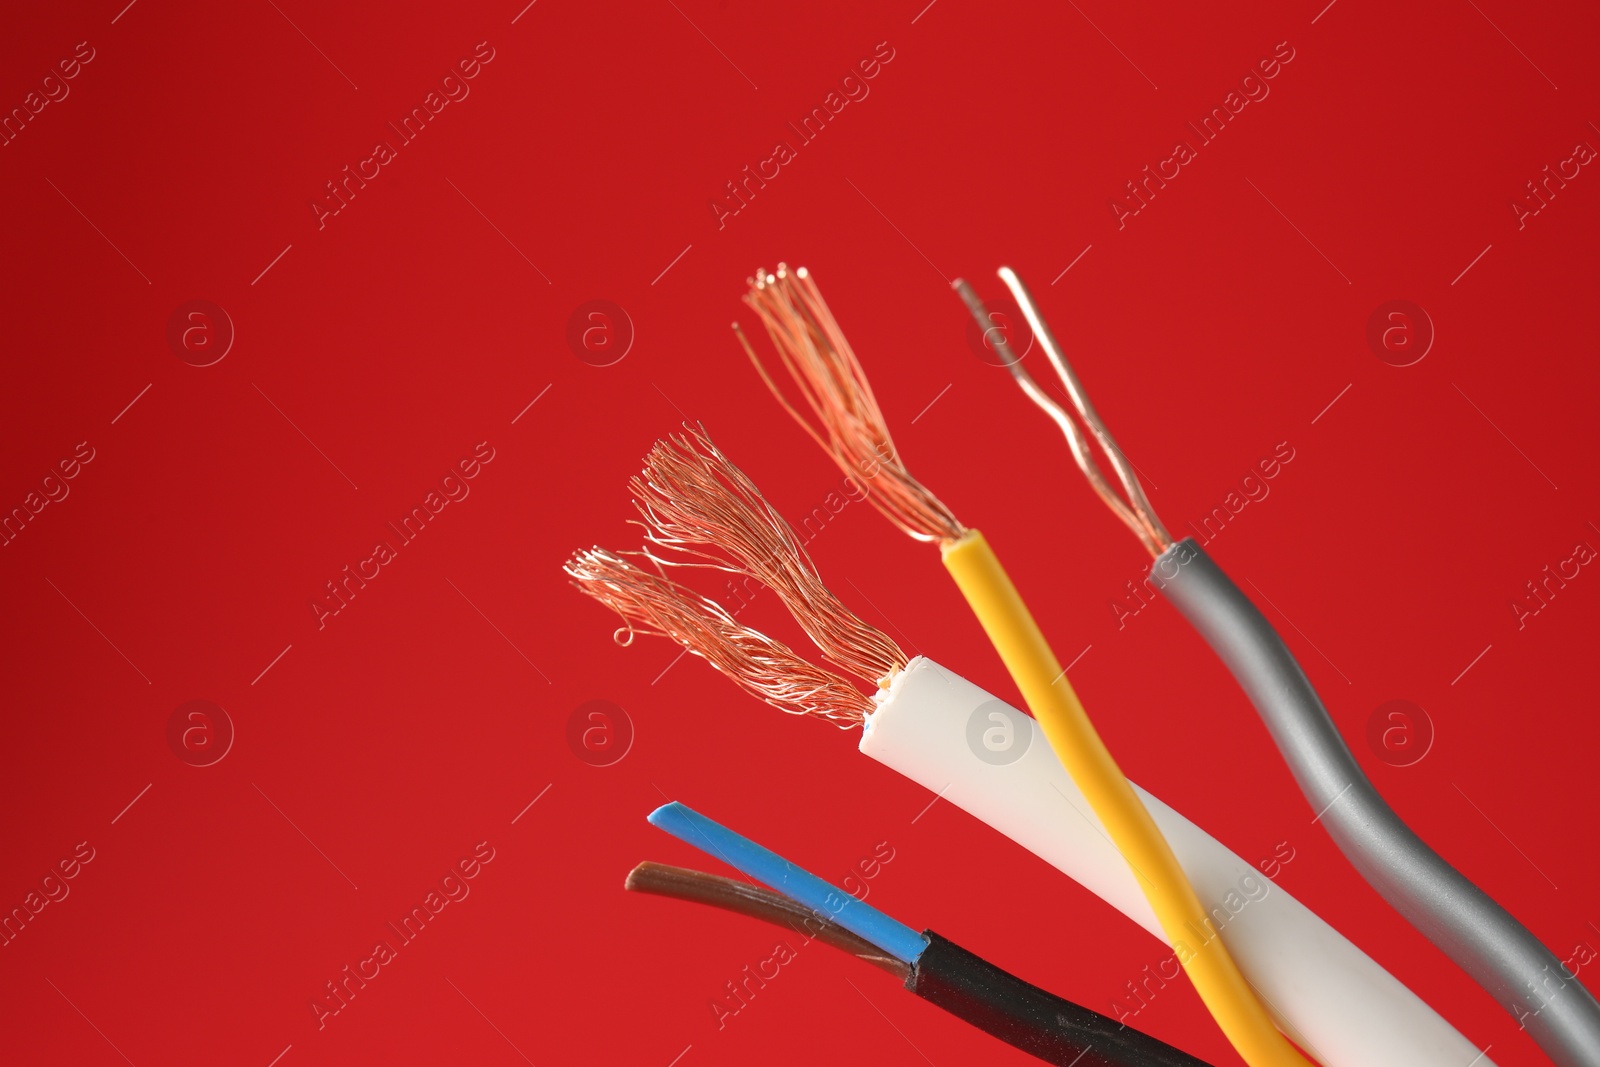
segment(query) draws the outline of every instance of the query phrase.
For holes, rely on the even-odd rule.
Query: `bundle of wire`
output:
[[[881,512],[914,537],[939,542],[944,563],[1000,655],[1052,749],[1074,779],[1130,867],[1140,875],[1140,884],[1169,940],[1180,948],[1178,960],[1216,1022],[1250,1067],[1306,1067],[1306,1061],[1281,1034],[1221,939],[1212,938],[1186,951],[1185,932],[1204,920],[1206,912],[1172,849],[1093,726],[1059,662],[1012,581],[981,532],[966,527],[901,464],[886,423],[860,365],[804,267],[791,276],[781,264],[775,275],[758,270],[745,300],[761,317],[769,337],[819,426],[791,405],[739,330],[739,339],[776,398],[849,476],[864,475],[863,462],[874,465],[869,497]]]
[[[707,661],[745,690],[786,712],[864,728],[859,749],[986,822],[1080,883],[1161,939],[1166,934],[1133,874],[1073,780],[1039,738],[1035,723],[974,684],[922,656],[909,660],[891,638],[862,621],[827,588],[792,527],[766,502],[753,482],[700,433],[657,444],[632,486],[649,548],[626,554],[597,549],[578,553],[566,567],[578,588],[618,612],[625,624],[616,637],[625,645],[638,633],[666,636]],[[1460,1034],[1353,944],[1282,890],[1261,881],[1256,869],[1160,800],[1134,787],[1211,911],[1168,943],[1181,952],[1223,938],[1288,1035],[1329,1067],[1455,1067],[1488,1061]],[[874,690],[870,698],[842,675],[809,662],[783,643],[739,623],[728,610],[668,576],[669,569],[686,565],[711,568],[755,579],[775,591],[826,659]],[[998,710],[1015,724],[1014,759],[996,764],[979,759],[968,740],[969,723]]]
[[[625,888],[709,904],[751,916],[825,941],[900,977],[909,991],[992,1035],[1047,1062],[1069,1067],[1208,1067],[1203,1061],[1109,1018],[1037,988],[930,930],[919,933],[870,905],[683,804],[674,801],[650,813],[650,823],[778,892],[704,873],[656,864],[641,864],[629,873]]]
[[[1600,1067],[1600,1003],[1525,926],[1428,846],[1390,807],[1358,765],[1313,687],[1277,632],[1243,592],[1191,537],[1174,542],[1153,512],[1131,468],[1102,423],[1023,282],[1008,267],[998,273],[1019,306],[1081,420],[1101,444],[1131,499],[1131,508],[1114,496],[1088,454],[1085,440],[1071,417],[1034,381],[1002,336],[994,336],[996,351],[1027,395],[1063,429],[1075,460],[1097,492],[1154,556],[1146,584],[1161,592],[1219,656],[1248,695],[1324,828],[1363,877],[1407,920],[1468,973],[1523,1025],[1558,1067]],[[989,325],[984,307],[970,287],[958,280],[955,287],[982,329]]]

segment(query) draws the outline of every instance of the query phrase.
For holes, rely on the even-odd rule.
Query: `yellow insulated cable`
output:
[[[1210,920],[1175,856],[1095,730],[1051,648],[985,537],[970,529],[958,540],[943,543],[944,563],[1003,660],[1050,745],[1090,803],[1117,848],[1128,861],[1180,961],[1205,1004],[1230,1042],[1251,1067],[1308,1067],[1308,1063],[1277,1028],[1218,936],[1212,935],[1197,949],[1188,943],[1195,931],[1211,931]]]

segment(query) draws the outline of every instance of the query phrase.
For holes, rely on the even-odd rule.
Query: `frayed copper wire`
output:
[[[648,455],[642,472],[629,483],[650,544],[668,552],[650,557],[663,565],[703,566],[751,577],[774,591],[828,660],[865,681],[881,684],[907,664],[906,656],[892,639],[857,616],[827,588],[791,524],[767,502],[754,482],[716,447],[702,427],[685,426],[689,433],[658,442]]]
[[[576,587],[616,612],[626,623],[616,634],[619,644],[629,644],[637,633],[667,637],[706,661],[746,691],[787,713],[822,718],[842,728],[860,725],[874,707],[872,701],[843,678],[803,660],[786,645],[736,621],[721,605],[697,594],[655,570],[640,566],[635,560],[650,561],[643,553],[618,554],[598,547],[575,554],[564,568]]]
[[[781,263],[774,274],[758,270],[743,301],[759,315],[779,356],[820,427],[801,413],[779,388],[736,322],[733,328],[750,359],[777,400],[847,475],[862,485],[875,507],[900,529],[919,540],[944,542],[957,540],[967,532],[950,510],[903,467],[885,421],[857,358],[805,267],[791,273]]]

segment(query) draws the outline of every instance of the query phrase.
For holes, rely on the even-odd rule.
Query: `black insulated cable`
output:
[[[910,991],[996,1037],[1048,1063],[1081,1067],[1204,1067],[1203,1061],[1145,1034],[1025,982],[930,930],[923,933],[929,944],[905,984]]]
[[[703,903],[745,915],[816,938],[903,978],[906,989],[958,1018],[1043,1061],[1061,1067],[1211,1067],[1207,1063],[1117,1021],[1025,982],[934,932],[923,931],[927,946],[911,965],[890,958],[868,942],[838,927],[823,915],[771,890],[709,873],[645,861],[629,872],[624,887],[629,890]]]

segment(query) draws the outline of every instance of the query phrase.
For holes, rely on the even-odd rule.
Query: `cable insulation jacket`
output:
[[[918,996],[1046,1062],[1067,1067],[1208,1067],[1203,1061],[1135,1029],[1121,1026],[1110,1018],[1031,985],[930,930],[923,934],[929,945],[905,983]]]
[[[1406,919],[1467,972],[1520,1022],[1559,1067],[1600,1067],[1600,1003],[1529,930],[1421,840],[1379,794],[1355,760],[1313,687],[1271,624],[1193,539],[1185,539],[1154,559],[1150,578],[1220,657],[1247,693],[1322,825],[1366,881]]]
[[[1186,929],[1204,923],[1206,914],[1174,853],[1095,730],[1052,650],[1002,565],[980,532],[969,529],[961,539],[943,544],[943,561],[993,643],[1058,758],[1078,785],[1138,879],[1170,942],[1181,945]],[[1310,1067],[1304,1057],[1284,1038],[1220,938],[1206,938],[1177,958],[1221,1030],[1250,1067]]]
[[[918,932],[749,839],[676,801],[654,810],[648,817],[648,822],[767,885],[907,963],[914,962],[926,946]]]
[[[1210,926],[1182,936],[1190,942],[1218,929],[1240,967],[1289,1036],[1327,1067],[1491,1067],[1491,1060],[1371,958],[1255,868],[1163,802],[1134,785],[1207,909]],[[962,677],[918,656],[876,697],[877,709],[867,718],[860,751],[978,818],[1051,864],[1164,941],[1165,935],[1128,865],[1109,840],[1100,821],[1041,735],[1035,721]],[[1152,958],[1147,972],[1131,965],[1127,976],[1142,991],[1137,1001],[1122,989],[1107,992],[1112,1014],[1130,1023],[1151,998],[1178,995],[1167,989],[1179,975],[1171,959]],[[1239,803],[1252,803],[1247,787],[1239,789]]]
[[[1064,1067],[1209,1067],[1203,1061],[1105,1016],[1028,983],[930,930],[922,933],[926,946],[915,967],[883,955],[878,949],[818,913],[777,892],[710,873],[649,862],[640,862],[626,878],[625,889],[706,904],[758,919],[830,945],[896,975],[909,991],[960,1019],[1044,1061]]]

